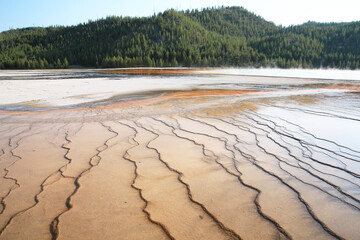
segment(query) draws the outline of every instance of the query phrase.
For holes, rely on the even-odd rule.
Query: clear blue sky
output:
[[[110,15],[123,16],[147,16],[172,8],[179,10],[200,8],[215,6],[242,6],[251,11],[278,25],[282,25],[287,26],[293,24],[300,24],[309,20],[321,22],[340,21],[360,21],[360,0],[251,0],[144,0],[63,0],[59,1],[51,0],[0,0],[0,32],[6,30],[25,27],[40,26],[46,27],[52,25],[72,25],[102,18]]]

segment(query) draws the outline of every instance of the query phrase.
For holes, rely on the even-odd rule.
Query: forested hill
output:
[[[0,69],[66,68],[70,65],[78,65],[88,67],[129,67],[142,66],[146,67],[183,66],[268,66],[286,68],[293,67],[316,68],[321,67],[344,68],[354,69],[359,68],[360,58],[360,22],[344,23],[330,23],[326,24],[311,22],[296,26],[286,27],[277,26],[252,13],[241,7],[207,8],[201,11],[181,11],[169,10],[154,16],[144,18],[112,17],[68,27],[29,28],[13,30],[0,33]]]

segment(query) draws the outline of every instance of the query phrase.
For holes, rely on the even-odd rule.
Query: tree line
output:
[[[23,69],[66,68],[72,65],[101,68],[124,67],[167,67],[186,66],[207,67],[230,66],[267,66],[285,68],[295,67],[312,68],[325,67],[355,69],[359,68],[360,58],[360,22],[344,23],[330,23],[324,24],[309,22],[301,25],[286,27],[278,26],[240,7],[221,7],[188,11],[181,11],[169,10],[147,18],[110,17],[74,26],[66,27],[30,28],[12,30],[0,33],[0,69]]]

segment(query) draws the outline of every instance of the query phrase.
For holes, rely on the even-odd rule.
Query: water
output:
[[[360,70],[349,70],[327,69],[311,69],[313,70],[305,69],[279,69],[263,68],[258,69],[229,69],[217,70],[211,71],[214,73],[247,75],[262,76],[286,77],[301,78],[327,79],[340,80],[360,80]]]
[[[126,96],[116,99],[124,99],[129,94],[142,94],[151,97],[149,93],[154,91],[203,90],[217,89],[228,90],[276,91],[294,89],[307,89],[311,86],[333,84],[359,84],[360,80],[359,71],[322,70],[291,70],[269,69],[220,69],[196,72],[196,75],[185,75],[143,76],[99,73],[91,71],[87,72],[80,72],[75,70],[65,71],[0,71],[0,108],[7,110],[23,109],[27,107],[38,108],[44,107],[49,108],[70,106],[100,101],[122,95]],[[265,75],[274,77],[250,77],[246,75],[261,76]],[[292,78],[290,77],[300,77],[303,79]]]
[[[20,239],[32,236],[37,239],[49,239],[55,235],[80,239],[124,236],[128,238],[166,239],[164,228],[175,238],[202,239],[324,239],[360,239],[360,201],[360,80],[355,76],[339,79],[338,71],[278,70],[266,70],[269,76],[264,77],[264,70],[227,69],[195,72],[191,74],[173,75],[143,76],[76,71],[0,71],[0,108],[7,111],[0,111],[0,161],[1,171],[0,239]],[[74,225],[74,218],[82,227]]]

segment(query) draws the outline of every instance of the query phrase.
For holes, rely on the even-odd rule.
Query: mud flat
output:
[[[360,239],[360,203],[360,80],[305,79],[277,77],[227,75],[220,73],[169,70],[160,72],[139,70],[124,72],[100,72],[94,71],[0,71],[0,89],[3,94],[0,109],[0,239]]]

